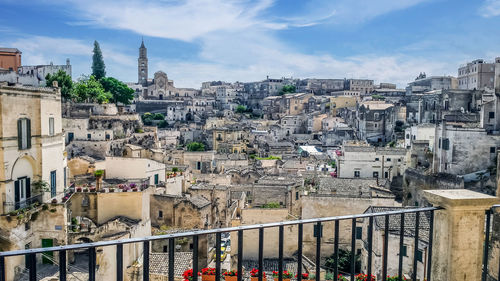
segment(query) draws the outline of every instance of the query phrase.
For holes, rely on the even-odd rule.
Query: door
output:
[[[73,132],[69,132],[68,135],[68,143],[72,141],[74,138],[74,133]]]
[[[42,255],[42,263],[45,264],[53,264],[53,252],[44,252]],[[54,247],[53,246],[53,239],[42,239],[42,248]]]
[[[55,197],[56,195],[56,171],[51,171],[50,174],[50,183],[51,197]]]
[[[27,201],[31,196],[31,191],[29,182],[29,178],[25,177],[22,177],[15,181],[15,209],[23,208],[27,206]]]
[[[159,184],[159,176],[160,175],[156,174],[154,176],[154,184],[157,185]]]

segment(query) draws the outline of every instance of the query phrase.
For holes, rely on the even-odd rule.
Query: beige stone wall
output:
[[[353,198],[331,197],[311,197],[301,196],[302,214],[302,219],[329,217],[348,215],[361,214],[365,212],[370,206],[396,206],[401,205],[393,199],[379,198]],[[328,256],[333,253],[334,231],[334,222],[324,223],[323,229],[322,250],[322,257]],[[315,238],[313,235],[314,227],[311,223],[304,225],[304,254],[310,257],[315,257]],[[339,240],[339,247],[344,248],[349,248],[351,241],[351,231],[352,221],[340,221]],[[362,226],[360,223],[358,226]]]
[[[1,134],[0,151],[0,183],[1,202],[13,203],[14,199],[14,181],[23,176],[30,177],[31,182],[41,179],[50,183],[50,171],[56,171],[56,192],[61,193],[64,189],[64,166],[65,160],[61,118],[61,98],[59,90],[50,88],[14,87],[0,86],[0,130]],[[31,149],[18,150],[18,140],[17,121],[21,118],[27,118],[31,120]],[[49,118],[54,118],[54,135],[49,137]],[[13,209],[10,204],[6,204],[3,212],[7,212]],[[44,199],[48,201],[50,194],[45,192]]]
[[[356,106],[356,102],[357,102],[359,98],[346,96],[341,96],[337,97],[334,97],[330,98],[330,107],[331,115],[335,117],[337,114],[338,109],[344,108],[347,107],[352,107]]]
[[[285,221],[290,219],[287,209],[273,209],[253,208],[251,209],[245,209],[241,210],[241,225],[247,225]],[[243,259],[258,260],[258,230],[250,230],[244,231],[243,240]],[[269,228],[264,230],[264,258],[278,258],[279,229],[277,228]],[[297,249],[297,226],[286,226],[284,229],[284,258],[290,258]],[[231,256],[237,257],[238,236],[237,232],[231,232]]]
[[[115,179],[113,178],[124,179],[140,179],[149,178],[149,184],[154,186],[154,176],[157,174],[160,182],[165,182],[165,164],[151,160],[142,158],[109,157],[106,157],[106,178]]]

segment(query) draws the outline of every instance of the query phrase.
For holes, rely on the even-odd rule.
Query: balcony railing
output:
[[[385,233],[389,233],[389,221],[392,216],[396,216],[401,222],[399,228],[399,255],[398,272],[399,280],[405,280],[403,276],[404,271],[412,273],[412,280],[417,280],[417,258],[418,246],[414,247],[412,268],[403,268],[404,238],[409,229],[405,229],[405,215],[415,217],[415,223],[412,230],[415,245],[418,245],[420,234],[419,219],[422,213],[427,212],[429,217],[428,246],[427,269],[431,269],[434,211],[441,209],[437,207],[426,207],[428,208],[405,209],[392,211],[312,219],[307,219],[224,228],[177,233],[147,237],[60,246],[3,252],[0,253],[0,281],[6,281],[6,259],[15,256],[25,256],[28,262],[29,280],[35,281],[37,277],[36,255],[51,252],[59,252],[59,277],[60,281],[66,281],[67,269],[67,251],[86,250],[89,256],[88,267],[90,281],[96,281],[96,248],[116,246],[116,280],[123,281],[123,248],[124,244],[143,243],[143,280],[148,281],[150,270],[150,241],[168,240],[168,281],[175,281],[174,270],[175,239],[192,238],[193,246],[192,258],[193,272],[199,272],[198,262],[201,257],[198,252],[198,243],[201,235],[216,234],[215,247],[216,281],[220,281],[221,275],[221,254],[222,234],[229,232],[237,233],[238,240],[237,247],[237,259],[238,281],[243,281],[243,240],[245,231],[258,230],[258,240],[256,239],[258,246],[258,266],[259,272],[264,272],[263,264],[264,256],[264,229],[278,228],[279,241],[278,246],[278,281],[283,281],[284,262],[285,226],[297,226],[297,281],[302,281],[303,247],[304,225],[315,225],[316,229],[321,230],[323,225],[329,222],[334,223],[334,263],[332,270],[334,280],[338,280],[339,270],[339,242],[340,222],[346,221],[351,223],[350,268],[349,277],[350,281],[355,281],[355,273],[356,253],[356,227],[359,219],[368,219],[367,256],[367,273],[369,281],[372,275],[374,218],[381,217],[385,219],[384,229]],[[320,281],[322,235],[315,235],[315,263],[316,281]],[[383,235],[382,268],[382,280],[387,280],[389,235]],[[431,281],[431,270],[426,270],[426,281]],[[263,281],[263,276],[259,275],[258,280]]]
[[[8,210],[8,211],[12,211],[29,206],[35,203],[42,203],[42,194],[40,193],[29,198],[15,202],[4,202],[4,206],[6,206]]]

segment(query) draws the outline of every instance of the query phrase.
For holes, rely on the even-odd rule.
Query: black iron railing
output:
[[[351,221],[352,225],[351,256],[350,255],[351,270],[349,277],[351,281],[355,281],[356,245],[356,225],[358,219],[369,219],[368,228],[368,255],[367,274],[370,281],[372,273],[372,249],[374,221],[374,217],[385,217],[385,233],[389,233],[389,217],[394,216],[400,216],[401,222],[400,229],[399,262],[398,275],[400,280],[404,280],[403,275],[403,254],[405,226],[405,214],[415,213],[414,238],[415,244],[413,256],[413,268],[405,270],[411,271],[413,280],[417,280],[417,256],[419,236],[419,218],[421,213],[429,212],[430,217],[427,267],[426,280],[431,281],[431,265],[433,226],[434,211],[441,209],[434,207],[413,209],[403,209],[392,211],[312,219],[308,219],[234,227],[177,233],[147,237],[60,246],[53,247],[12,251],[0,253],[0,281],[6,281],[6,258],[14,256],[26,256],[28,262],[29,276],[30,280],[35,281],[37,276],[36,255],[48,252],[59,252],[59,280],[66,281],[66,266],[67,252],[77,250],[87,250],[89,258],[88,267],[90,281],[96,281],[96,248],[116,246],[116,280],[123,281],[123,244],[143,243],[143,281],[149,281],[150,263],[150,241],[168,240],[168,281],[174,281],[174,267],[175,239],[192,237],[193,245],[193,272],[199,272],[198,263],[199,258],[198,247],[199,237],[203,235],[216,234],[216,256],[215,260],[216,268],[216,281],[220,281],[221,275],[221,253],[222,233],[236,232],[238,237],[237,252],[237,259],[238,281],[243,281],[243,238],[244,231],[253,230],[258,230],[258,265],[259,273],[264,272],[263,264],[264,256],[264,230],[270,228],[278,228],[279,241],[278,245],[278,281],[283,281],[284,257],[284,226],[298,226],[297,281],[302,281],[303,226],[307,224],[315,224],[318,231],[316,237],[316,261],[316,281],[320,281],[321,248],[322,238],[319,232],[325,222],[334,222],[334,253],[333,280],[337,280],[339,269],[338,259],[339,253],[339,239],[340,221]],[[388,235],[384,235],[383,268],[382,280],[386,281],[387,277]],[[261,273],[257,280],[264,281]]]
[[[8,206],[9,207],[13,206],[13,210],[17,210],[31,205],[35,203],[42,203],[42,194],[40,193],[35,195],[34,195],[29,198],[18,201],[10,202],[4,202],[4,206]]]

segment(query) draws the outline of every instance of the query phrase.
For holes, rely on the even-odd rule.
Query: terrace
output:
[[[496,273],[489,269],[492,264],[491,257],[496,248],[489,242],[492,235],[492,217],[498,198],[466,190],[430,190],[423,193],[433,207],[389,209],[374,209],[363,214],[289,221],[166,234],[148,237],[105,241],[53,247],[4,252],[0,253],[0,281],[6,281],[10,258],[26,258],[29,271],[29,280],[37,280],[37,260],[45,253],[53,253],[59,268],[59,280],[67,281],[67,257],[76,251],[88,253],[88,280],[100,280],[96,273],[102,266],[96,258],[96,252],[112,251],[113,265],[113,276],[105,280],[124,280],[126,267],[123,248],[137,244],[142,250],[142,258],[139,263],[135,263],[144,281],[150,280],[152,271],[165,271],[169,281],[179,280],[176,267],[178,255],[175,248],[176,240],[192,239],[191,265],[194,272],[200,272],[202,261],[209,258],[199,251],[199,245],[207,236],[215,235],[215,280],[219,281],[222,277],[221,245],[224,233],[231,233],[233,247],[237,248],[232,267],[242,274],[238,274],[237,281],[248,280],[251,268],[247,268],[249,264],[264,273],[271,258],[278,272],[275,281],[284,281],[283,271],[289,268],[290,260],[285,256],[290,243],[295,243],[296,271],[296,281],[302,281],[302,273],[315,273],[315,281],[325,280],[328,274],[321,274],[328,270],[333,280],[370,280],[369,276],[376,275],[376,280],[496,280]],[[151,242],[166,241],[168,247],[163,268],[158,269],[158,264],[153,266]],[[350,272],[340,272],[339,257],[340,250],[349,250]],[[329,250],[322,247],[324,240],[333,241],[333,261],[327,268],[321,259],[330,254]],[[258,248],[258,258],[253,264],[245,260],[244,252]],[[248,239],[248,232],[256,233],[254,249],[244,247],[243,238]],[[305,241],[313,237],[314,254],[306,257]],[[363,270],[357,269],[357,250],[363,247]],[[361,225],[366,226],[367,230],[361,247],[359,243],[358,229]],[[334,225],[333,233],[323,233],[323,226],[329,224]],[[426,254],[424,259],[418,251],[425,240]],[[297,230],[294,239],[289,239],[289,231],[292,227]],[[348,235],[349,244],[345,242],[345,225],[350,226]],[[277,258],[264,256],[270,250],[277,252]],[[358,279],[358,273],[366,273],[368,279]],[[313,269],[309,272],[304,272],[312,263]],[[266,279],[260,274],[256,280],[261,281]],[[274,240],[278,243],[266,243],[266,239]],[[311,230],[314,225],[314,237],[307,230]],[[407,245],[412,240],[415,246]],[[277,236],[270,239],[270,233]],[[376,250],[379,245],[382,251]],[[341,273],[344,279],[339,279]]]

